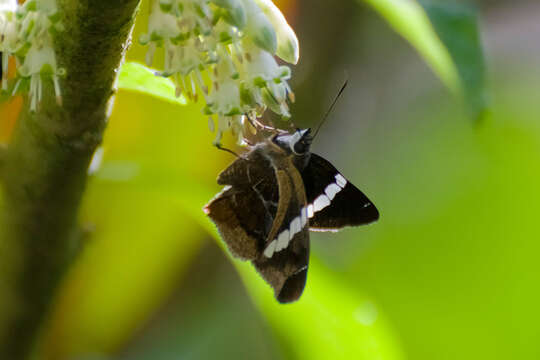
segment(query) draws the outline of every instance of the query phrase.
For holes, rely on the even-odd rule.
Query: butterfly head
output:
[[[292,134],[287,134],[277,135],[272,141],[285,151],[292,153],[296,155],[304,155],[309,152],[313,137],[310,135],[312,129],[308,128],[302,130],[298,129]]]

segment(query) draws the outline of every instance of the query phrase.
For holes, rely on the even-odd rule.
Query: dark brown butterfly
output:
[[[216,225],[222,237],[233,255],[244,260],[250,260],[261,275],[272,287],[279,302],[284,303],[295,301],[300,297],[305,286],[309,259],[309,231],[335,231],[346,226],[358,226],[376,221],[380,215],[373,203],[326,160],[309,151],[312,139],[309,128],[292,133],[278,134],[253,146],[249,152],[236,160],[218,176],[218,183],[227,186],[203,209]]]

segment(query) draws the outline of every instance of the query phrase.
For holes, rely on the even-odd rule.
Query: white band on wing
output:
[[[295,235],[301,232],[303,228],[307,225],[308,213],[307,207],[303,207],[299,216],[295,217],[290,223],[289,228],[282,231],[266,248],[263,253],[266,257],[270,258],[274,253],[282,250],[286,248]]]
[[[320,195],[314,200],[313,204],[308,205],[308,214],[309,218],[312,218],[316,212],[320,211],[330,205],[331,202],[340,191],[347,185],[347,180],[339,173],[335,175],[335,182],[331,183],[324,188],[324,193]]]
[[[266,248],[263,253],[266,257],[271,258],[273,254],[286,248],[297,233],[301,232],[303,228],[307,225],[308,219],[313,217],[316,212],[320,211],[330,205],[335,196],[347,185],[347,180],[339,173],[335,175],[335,182],[331,183],[324,188],[324,193],[318,196],[313,202],[313,204],[309,204],[301,209],[301,214],[292,220],[288,229],[283,230]]]

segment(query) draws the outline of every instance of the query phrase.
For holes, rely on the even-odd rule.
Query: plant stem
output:
[[[3,177],[4,169],[3,170],[4,166],[5,160],[7,153],[7,146],[3,145],[5,144],[0,144],[0,179]]]
[[[77,248],[76,224],[78,207],[85,187],[88,166],[94,151],[101,141],[109,113],[116,74],[128,44],[139,0],[83,0],[79,1],[57,0],[65,30],[58,36],[55,43],[59,65],[66,69],[66,78],[61,81],[63,106],[56,105],[51,83],[43,88],[43,99],[36,113],[23,109],[2,163],[4,194],[4,223],[1,229],[0,252],[0,359],[18,360],[28,357],[54,295],[54,290]]]

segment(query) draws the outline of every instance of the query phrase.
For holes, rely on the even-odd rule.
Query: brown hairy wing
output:
[[[253,260],[259,258],[265,243],[266,235],[272,222],[272,218],[264,206],[257,193],[249,188],[241,189],[227,187],[205,206],[204,211],[216,225],[220,234],[233,256],[246,260]]]

